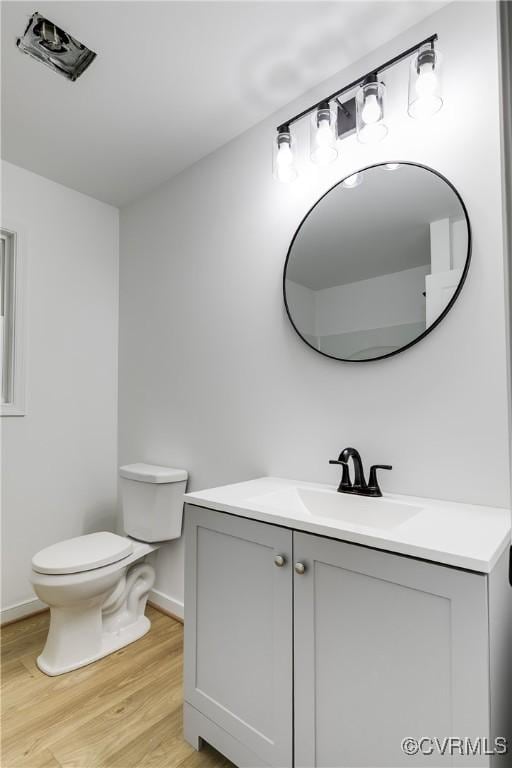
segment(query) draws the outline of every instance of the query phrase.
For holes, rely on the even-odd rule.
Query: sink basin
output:
[[[253,505],[276,512],[290,513],[310,516],[314,518],[332,519],[338,522],[364,526],[382,530],[390,530],[408,521],[421,511],[421,507],[383,498],[371,498],[339,493],[335,491],[296,487],[255,497],[247,501]]]

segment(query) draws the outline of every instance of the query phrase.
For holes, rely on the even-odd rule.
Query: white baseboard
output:
[[[48,606],[37,598],[32,598],[21,602],[0,610],[0,625],[6,624],[13,621],[20,619],[48,608]],[[154,589],[149,592],[149,600],[158,607],[167,612],[183,620],[184,612],[184,606],[183,602],[177,600],[157,590]]]
[[[24,617],[48,608],[48,606],[37,598],[31,598],[3,609],[0,612],[0,623],[1,625],[20,619]]]
[[[156,589],[152,589],[149,594],[148,598],[154,605],[171,614],[183,620],[184,614],[184,606],[183,602],[177,600],[167,595]]]

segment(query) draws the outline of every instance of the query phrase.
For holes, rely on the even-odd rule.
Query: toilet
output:
[[[154,567],[143,560],[163,542],[181,537],[184,494],[188,475],[185,470],[139,463],[120,467],[120,480],[125,537],[105,531],[83,535],[54,544],[40,551],[33,557],[31,581],[36,595],[50,607],[50,624],[46,644],[37,661],[39,669],[49,676],[59,675],[89,664],[142,637],[150,628],[150,621],[144,614],[148,594],[155,580]]]

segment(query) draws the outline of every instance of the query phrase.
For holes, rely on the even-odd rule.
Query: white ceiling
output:
[[[138,198],[346,66],[442,6],[445,2],[368,2],[361,0],[349,2],[293,2],[186,2],[103,1],[2,2],[2,158],[102,200],[119,206]],[[75,84],[20,52],[14,44],[35,9],[97,52],[97,59]]]

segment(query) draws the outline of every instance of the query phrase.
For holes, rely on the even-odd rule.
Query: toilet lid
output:
[[[46,574],[66,574],[77,573],[94,569],[114,563],[128,556],[132,552],[133,546],[130,539],[108,532],[98,532],[66,540],[50,546],[37,553],[32,560],[32,566],[35,571]]]

